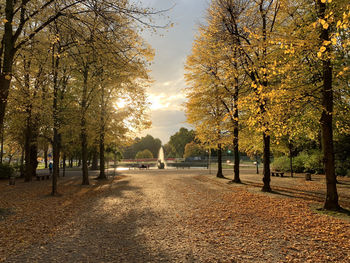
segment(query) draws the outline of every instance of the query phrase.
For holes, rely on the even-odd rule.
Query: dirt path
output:
[[[345,262],[350,259],[350,223],[310,212],[308,201],[292,201],[288,199],[282,199],[247,191],[244,186],[231,186],[207,176],[203,171],[135,171],[126,171],[123,179],[104,185],[104,190],[85,205],[86,207],[76,219],[61,228],[54,237],[31,247],[6,260],[9,262],[308,262]]]

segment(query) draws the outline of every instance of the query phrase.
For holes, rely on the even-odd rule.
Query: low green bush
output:
[[[308,155],[308,157],[306,161],[305,160],[304,168],[305,166],[304,172],[315,173],[319,174],[324,172],[323,163],[323,155],[321,151],[317,150],[312,150]]]
[[[293,158],[293,171],[297,173],[307,172],[310,173],[323,173],[322,154],[319,150],[314,150],[310,152],[302,152],[297,156]],[[290,161],[288,156],[283,156],[279,157],[276,157],[271,165],[272,169],[278,171],[285,172],[289,172],[290,170]]]
[[[5,177],[6,179],[15,174],[15,170],[11,165],[7,164],[0,164],[0,178],[4,179]]]
[[[280,156],[282,157],[278,157],[274,158],[274,159],[271,165],[271,168],[276,171],[282,172],[286,172],[290,171],[290,162],[289,157],[285,156]]]
[[[293,168],[294,172],[299,173],[301,173],[305,171],[305,163],[306,163],[308,158],[309,158],[308,154],[304,152],[301,152],[299,155],[294,158],[293,159]]]

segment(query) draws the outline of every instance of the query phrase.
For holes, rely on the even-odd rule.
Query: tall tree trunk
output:
[[[333,99],[332,76],[332,66],[330,58],[329,59],[325,54],[326,58],[322,59],[323,69],[322,105],[323,107],[320,123],[321,121],[322,141],[322,145],[324,160],[324,167],[326,179],[327,190],[325,203],[324,208],[328,210],[339,210],[340,208],[338,201],[338,195],[337,191],[335,170],[334,157],[333,132]],[[318,10],[318,18],[326,20],[326,3],[322,3],[322,0],[317,0]],[[323,43],[330,40],[329,33],[329,28],[322,27],[320,37],[320,42]],[[330,51],[330,46],[327,46],[326,54]]]
[[[88,77],[88,67],[86,67],[84,71],[83,78],[84,76],[83,91],[82,95],[81,114],[82,112],[81,121],[81,136],[82,156],[81,154],[82,162],[82,170],[83,176],[82,185],[89,185],[88,164],[87,165],[88,158],[87,141],[86,120],[86,113],[88,105],[87,100],[87,95],[88,83],[87,85]]]
[[[105,157],[104,153],[105,149],[105,91],[104,86],[102,83],[101,90],[101,100],[100,123],[100,135],[99,142],[100,150],[99,148],[100,154],[100,174],[98,178],[101,179],[107,179],[107,177],[105,171]]]
[[[1,165],[3,163],[3,159],[4,147],[3,148],[4,140],[4,127],[2,127],[1,132],[1,142],[0,157],[0,161]]]
[[[25,135],[25,182],[29,182],[32,181],[32,177],[36,176],[36,170],[38,165],[37,156],[37,135],[35,131],[36,127],[34,127],[29,123],[28,123],[26,128]]]
[[[57,183],[59,175],[59,136],[57,128],[54,128],[53,143],[52,147],[53,149],[53,165],[52,184],[52,193],[51,193],[53,196],[58,194],[57,185]]]
[[[270,192],[272,191],[270,185],[270,142],[270,136],[268,135],[264,132],[263,135],[264,150],[263,157],[263,181],[264,185],[263,186],[262,191],[266,192]]]
[[[241,183],[240,176],[240,172],[239,168],[240,162],[239,148],[238,143],[238,127],[236,128],[235,126],[234,131],[234,138],[233,142],[234,148],[234,177],[233,182],[237,183]]]
[[[0,77],[0,130],[2,130],[6,108],[7,102],[12,76],[12,69],[15,51],[14,45],[15,41],[13,34],[13,23],[14,5],[14,1],[6,1],[5,12],[5,17],[7,21],[5,22],[3,34],[3,43],[0,44],[1,48],[0,57],[3,57],[2,66],[0,62],[0,66]]]
[[[52,113],[53,115],[53,137],[52,141],[53,155],[53,163],[52,186],[52,190],[51,195],[55,196],[58,194],[57,185],[59,174],[59,156],[60,152],[59,145],[60,144],[59,139],[60,139],[58,131],[59,130],[58,101],[58,71],[60,60],[58,56],[55,56],[55,45],[53,45],[52,52],[52,59],[53,91]]]
[[[32,135],[32,131],[30,123],[30,115],[28,115],[27,118],[26,122],[25,135],[25,147],[24,145],[25,153],[25,170],[24,168],[25,174],[25,182],[29,182],[32,181],[32,171],[33,169],[31,159],[31,149]]]
[[[270,181],[270,137],[267,133],[269,124],[264,121],[264,128],[266,129],[263,133],[263,145],[264,149],[263,150],[264,154],[263,159],[264,164],[263,171],[263,181],[264,185],[263,186],[262,191],[267,192],[271,192]],[[260,13],[262,17],[262,23],[263,45],[263,67],[264,71],[262,84],[265,91],[268,86],[267,71],[266,60],[267,62],[267,21],[266,12],[264,9],[264,1],[260,1]],[[262,115],[266,114],[266,109],[265,105],[267,104],[267,100],[263,98],[263,103],[261,103],[260,107]]]
[[[0,128],[4,127],[3,126],[4,119],[6,110],[7,102],[7,100],[9,92],[10,84],[11,80],[6,79],[8,75],[5,73],[0,73]]]
[[[38,150],[37,141],[37,137],[34,137],[33,135],[33,141],[31,142],[30,149],[30,158],[31,166],[32,170],[30,171],[31,175],[31,177],[35,177],[36,176],[36,172],[38,164],[37,158]]]
[[[44,159],[45,167],[47,170],[48,166],[48,151],[47,146],[44,151]]]
[[[289,149],[290,165],[290,169],[291,177],[293,177],[293,144],[291,143],[289,143]]]
[[[105,171],[105,157],[104,153],[105,149],[104,140],[104,130],[102,131],[103,128],[101,126],[100,137],[100,150],[99,148],[100,154],[100,173],[98,179],[107,179],[107,177]]]
[[[20,177],[23,178],[24,176],[24,146],[20,147],[22,148],[21,151],[20,167]]]
[[[236,183],[241,183],[239,172],[240,157],[239,154],[239,129],[238,122],[239,118],[238,105],[239,85],[237,76],[236,78],[235,76],[235,81],[234,102],[234,112],[233,116],[234,120],[234,129],[233,133],[234,137],[233,139],[234,155],[234,180],[232,180]],[[236,67],[237,69],[237,64]]]
[[[65,177],[66,163],[66,154],[64,151],[63,156],[63,168],[62,166],[63,170],[63,175],[61,176]]]
[[[95,148],[98,146],[94,146],[93,148],[92,159],[92,165],[91,169],[94,170],[98,170],[98,156],[99,158],[98,150]]]
[[[82,162],[82,170],[83,176],[82,185],[89,185],[88,167],[87,162],[88,157],[87,142],[86,123],[85,117],[83,117],[81,121],[81,138],[82,156],[81,154]]]
[[[217,150],[218,158],[218,166],[217,177],[220,178],[224,178],[222,171],[222,145],[220,144],[218,144],[218,152]]]

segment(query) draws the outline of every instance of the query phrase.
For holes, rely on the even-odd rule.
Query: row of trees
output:
[[[209,148],[221,148],[225,145],[233,145],[235,158],[234,171],[234,182],[240,182],[239,173],[239,149],[252,155],[261,152],[263,156],[263,191],[271,191],[270,182],[270,164],[271,146],[284,142],[291,152],[301,139],[316,140],[320,138],[323,154],[324,170],[326,175],[327,193],[324,209],[339,209],[334,163],[333,134],[349,133],[349,29],[350,7],[348,1],[314,0],[299,0],[295,1],[275,0],[212,0],[207,16],[206,24],[199,27],[199,33],[194,43],[192,53],[188,58],[186,66],[188,86],[187,93],[188,98],[187,109],[188,121],[196,126],[197,138]]]
[[[1,24],[0,29],[1,40],[0,51],[0,128],[5,144],[14,144],[21,150],[25,165],[25,181],[31,181],[36,172],[38,149],[43,150],[46,156],[48,149],[52,147],[53,163],[53,174],[52,195],[57,194],[57,179],[59,175],[59,161],[62,156],[64,166],[67,159],[72,159],[80,153],[83,175],[83,185],[89,184],[88,169],[88,153],[92,154],[93,163],[100,159],[100,179],[106,178],[104,163],[105,144],[112,151],[116,152],[130,134],[150,125],[146,113],[147,108],[145,88],[149,83],[148,66],[153,57],[153,49],[139,36],[144,27],[150,27],[151,16],[158,12],[140,7],[128,1],[96,0],[55,1],[7,0],[5,6],[0,7]]]
[[[194,143],[195,137],[195,132],[182,127],[174,134],[170,138],[169,142],[164,145],[164,150],[166,157],[178,158],[182,158],[184,157],[186,145],[189,143]],[[150,135],[140,138],[136,138],[132,141],[131,145],[128,146],[123,149],[123,155],[125,159],[131,159],[136,158],[137,154],[145,150],[149,150],[154,158],[158,158],[159,149],[161,148],[162,144],[161,140]]]

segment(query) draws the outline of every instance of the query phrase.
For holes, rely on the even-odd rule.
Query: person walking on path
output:
[[[53,168],[53,164],[51,161],[49,164],[49,170],[51,176],[52,174]]]

